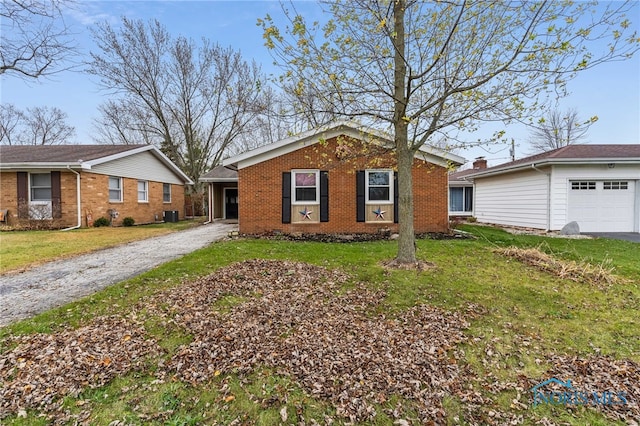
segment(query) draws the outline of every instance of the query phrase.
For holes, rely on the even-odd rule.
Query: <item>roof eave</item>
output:
[[[30,169],[66,169],[70,168],[79,169],[83,168],[83,164],[76,162],[51,162],[47,163],[43,162],[21,162],[17,163],[4,163],[0,164],[0,170]]]
[[[312,129],[302,133],[262,147],[223,160],[223,166],[238,169],[250,166],[316,143],[323,139],[330,139],[344,134],[349,137],[358,138],[364,134],[375,138],[384,144],[394,144],[391,136],[378,130],[369,128],[349,121],[338,121],[316,129]],[[453,165],[461,165],[467,162],[464,158],[454,154],[441,151],[431,147],[423,147],[416,152],[415,157],[446,167]],[[299,144],[299,148],[291,149],[293,144]]]
[[[487,177],[528,169],[533,166],[538,167],[543,167],[557,165],[595,164],[608,164],[613,163],[640,164],[640,158],[630,158],[615,157],[611,158],[573,158],[551,159],[544,159],[537,161],[530,161],[516,165],[487,171],[488,172],[481,171],[467,176],[472,179]]]
[[[235,183],[239,182],[237,177],[235,178],[200,178],[199,180],[200,182],[211,183]]]

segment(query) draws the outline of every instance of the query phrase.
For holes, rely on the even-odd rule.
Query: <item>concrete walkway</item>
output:
[[[0,327],[22,319],[28,318],[47,310],[92,294],[108,286],[131,278],[162,264],[204,247],[228,235],[228,232],[237,230],[237,225],[217,223],[195,227],[182,231],[138,241],[58,261],[49,262],[25,271],[0,275]]]

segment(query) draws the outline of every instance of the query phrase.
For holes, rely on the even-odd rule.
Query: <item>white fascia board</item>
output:
[[[468,161],[463,157],[428,145],[424,145],[420,147],[416,153],[416,158],[421,158],[420,155],[422,153],[428,154],[432,158],[439,158],[440,165],[447,166],[451,165],[459,166],[464,164]]]
[[[70,168],[75,169],[82,169],[82,164],[78,162],[77,163],[57,162],[46,163],[44,162],[27,162],[25,163],[5,163],[0,165],[0,170],[14,170],[18,169],[22,170],[31,169],[37,170],[50,169],[66,169]]]
[[[227,159],[223,161],[223,166],[241,169],[278,157],[317,143],[321,140],[327,140],[342,135],[366,141],[367,137],[375,139],[383,146],[393,145],[393,137],[383,132],[346,121],[342,121],[316,129],[311,130],[247,152]],[[447,168],[451,163],[457,165],[465,164],[466,160],[462,157],[429,147],[416,151],[415,158],[427,161]]]
[[[140,147],[107,156],[102,157],[91,160],[82,161],[83,168],[91,169],[92,166],[112,161],[130,156],[136,154],[150,150],[153,150],[155,147],[151,145],[147,145]]]
[[[542,167],[558,165],[582,165],[605,164],[615,163],[622,164],[636,164],[640,165],[640,158],[624,158],[594,158],[590,159],[578,158],[573,159],[569,158],[557,159],[545,159],[538,161],[532,161],[492,171],[475,173],[469,176],[469,178],[474,179],[487,177],[529,169],[533,167],[537,168]]]
[[[183,172],[167,157],[159,149],[152,145],[143,146],[112,155],[103,157],[96,159],[82,162],[82,168],[86,170],[90,170],[92,166],[105,163],[138,154],[144,152],[149,151],[165,165],[169,168],[185,182],[185,184],[194,184],[194,182]]]
[[[358,130],[354,128],[352,124],[347,122],[338,122],[315,129],[309,130],[282,140],[246,152],[229,158],[223,161],[223,167],[235,166],[239,169],[260,163],[314,144],[321,140],[325,140],[343,134],[353,133],[354,134],[360,134]]]

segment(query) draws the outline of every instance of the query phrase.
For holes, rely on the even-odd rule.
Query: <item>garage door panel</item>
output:
[[[578,222],[581,232],[634,232],[635,186],[635,181],[570,181],[569,196],[568,221],[574,221]]]

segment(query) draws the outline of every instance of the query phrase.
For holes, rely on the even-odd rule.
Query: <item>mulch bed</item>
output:
[[[310,233],[265,233],[257,235],[242,235],[243,237],[293,241],[306,241],[332,243],[350,243],[388,240],[397,238],[397,234],[393,234],[385,231],[386,232],[368,233],[338,234]],[[414,235],[418,239],[446,240],[455,239],[471,239],[476,238],[470,234],[456,231],[450,232],[439,232],[421,233]]]

